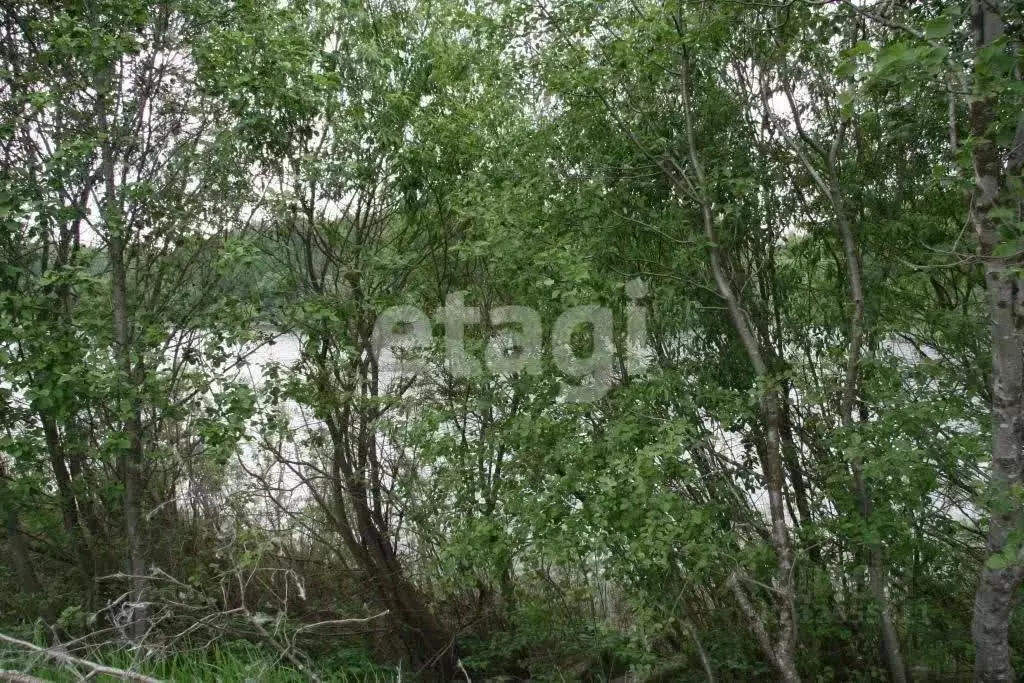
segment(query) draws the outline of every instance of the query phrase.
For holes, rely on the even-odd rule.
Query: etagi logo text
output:
[[[416,306],[397,306],[387,309],[378,316],[374,329],[373,346],[378,357],[383,350],[390,350],[398,362],[396,370],[401,375],[418,375],[428,371],[419,352],[435,346],[433,323],[443,327],[443,345],[445,366],[453,376],[461,378],[480,377],[486,375],[539,374],[543,372],[544,343],[541,316],[531,307],[511,305],[495,308],[487,312],[488,323],[496,330],[487,341],[482,361],[466,350],[466,327],[483,323],[483,315],[479,306],[465,306],[465,292],[455,292],[446,297],[445,305],[437,309],[433,318]],[[614,315],[612,309],[597,305],[580,305],[568,309],[559,315],[551,327],[548,344],[554,365],[562,374],[579,382],[564,387],[564,400],[575,403],[599,400],[612,386],[615,363]],[[639,278],[626,283],[625,291],[629,302],[626,307],[624,347],[627,371],[633,374],[640,374],[645,367],[646,327],[647,309],[639,303],[647,294],[646,284]],[[591,349],[588,356],[577,355],[573,343],[573,334],[581,327],[590,330]]]

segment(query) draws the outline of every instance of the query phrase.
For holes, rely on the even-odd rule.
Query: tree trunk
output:
[[[373,519],[371,508],[367,501],[365,485],[344,459],[346,430],[340,429],[336,421],[328,420],[328,428],[334,443],[334,461],[332,465],[332,517],[339,534],[360,568],[372,582],[380,604],[391,612],[391,616],[401,629],[400,639],[412,664],[437,674],[440,680],[450,680],[455,671],[453,652],[454,639],[436,618],[421,594],[406,578],[392,544]]]
[[[92,587],[94,562],[88,543],[83,533],[72,477],[67,466],[62,439],[54,419],[44,411],[40,411],[40,418],[43,428],[46,446],[57,486],[63,526],[71,541],[84,588],[89,592]]]
[[[7,503],[4,512],[4,525],[7,542],[7,553],[9,563],[23,591],[32,596],[39,596],[42,589],[34,570],[23,535],[20,528],[19,516],[13,504]]]
[[[864,294],[860,256],[852,229],[843,206],[835,155],[843,135],[842,126],[829,158],[831,181],[831,202],[836,212],[838,225],[848,266],[853,311],[850,325],[848,357],[840,412],[843,426],[848,429],[854,427],[853,408],[858,392],[860,362],[864,332]],[[869,587],[872,598],[880,609],[880,625],[882,632],[883,647],[890,678],[895,683],[905,683],[906,670],[898,635],[892,616],[890,603],[886,592],[887,572],[881,542],[872,540],[867,547],[868,559]],[[850,465],[861,516],[865,524],[871,523],[873,504],[859,461],[852,458]]]
[[[783,77],[783,90],[792,113],[794,126],[800,139],[814,151],[827,168],[827,174],[821,174],[800,143],[793,146],[801,162],[822,194],[834,211],[837,229],[846,259],[852,308],[848,338],[848,351],[840,404],[840,420],[844,429],[849,430],[854,427],[853,408],[858,395],[859,373],[864,334],[864,320],[865,300],[860,255],[853,229],[846,210],[839,173],[838,154],[843,145],[847,125],[845,120],[838,125],[832,144],[827,152],[806,133],[801,121],[801,113],[796,103],[787,77]],[[867,543],[867,563],[870,594],[879,607],[883,649],[890,678],[895,683],[903,683],[906,679],[906,669],[886,590],[887,573],[882,546],[877,540]],[[859,513],[865,524],[871,523],[873,505],[860,462],[854,459],[848,462]]]
[[[991,211],[1009,200],[1004,195],[1007,176],[1020,174],[1023,154],[1015,147],[1024,145],[1024,118],[1019,120],[1014,142],[1005,158],[992,136],[997,104],[988,83],[982,82],[983,73],[975,73],[974,95],[969,104],[975,186],[969,215],[979,241],[987,282],[992,343],[993,438],[989,480],[988,512],[989,516],[988,551],[992,558],[982,569],[973,611],[972,635],[975,647],[975,681],[1015,680],[1008,637],[1010,619],[1018,603],[1017,592],[1024,576],[1019,550],[1007,547],[1011,532],[1021,529],[1024,513],[1014,489],[1022,484],[1022,449],[1024,445],[1024,335],[1024,297],[1018,272],[1022,262],[1018,255],[1000,255],[999,223]],[[975,49],[979,53],[1004,35],[1001,0],[973,0],[971,6]]]
[[[57,624],[57,611],[48,603],[43,592],[43,588],[34,569],[24,534],[21,529],[18,512],[4,483],[0,480],[0,512],[4,519],[4,530],[6,538],[6,553],[8,562],[22,591],[33,598],[39,600],[38,607],[43,618],[49,625]]]
[[[114,339],[114,351],[120,376],[118,400],[119,417],[122,421],[122,435],[128,444],[122,449],[118,464],[122,479],[125,529],[129,547],[129,568],[133,608],[130,633],[137,639],[143,637],[148,629],[148,611],[144,605],[147,569],[142,512],[142,478],[143,452],[141,433],[141,411],[137,394],[137,384],[131,356],[130,326],[127,296],[127,279],[125,250],[126,234],[121,207],[117,194],[113,145],[107,110],[101,116],[101,125],[107,135],[102,148],[101,170],[105,189],[103,212],[111,268]],[[99,97],[108,105],[110,80],[108,75],[104,90]]]
[[[991,556],[1001,556],[1007,545],[1010,532],[1021,525],[1021,510],[1011,489],[1021,481],[1021,449],[1023,443],[1021,411],[1024,406],[1021,395],[1024,367],[1019,326],[1021,318],[1019,311],[1021,304],[1018,278],[1007,268],[989,262],[986,268],[989,290],[993,353],[993,440],[990,476],[989,530],[987,548]],[[973,612],[972,635],[976,651],[975,680],[1015,680],[1008,641],[1009,622],[1018,601],[1016,594],[1024,574],[1020,565],[1000,557],[998,563],[987,563],[982,569]]]
[[[765,432],[765,444],[761,465],[768,496],[771,521],[771,544],[776,556],[776,568],[773,590],[779,627],[774,645],[760,638],[767,655],[776,667],[782,681],[799,681],[795,660],[797,620],[795,606],[794,553],[785,512],[784,491],[785,478],[781,450],[781,404],[778,389],[774,386],[758,340],[742,308],[722,263],[706,178],[697,151],[690,108],[688,57],[684,55],[681,66],[681,90],[690,163],[696,178],[696,186],[705,233],[709,246],[709,261],[718,292],[725,303],[733,326],[740,339],[754,370],[760,394],[759,409]],[[747,612],[754,633],[765,632],[764,625],[751,607]],[[738,599],[742,593],[742,589],[736,581],[733,587]],[[672,180],[680,181],[670,174]]]
[[[366,480],[370,461],[376,457],[375,448],[376,430],[373,409],[362,409],[349,405],[328,415],[325,421],[332,443],[331,480],[331,499],[327,510],[340,536],[359,567],[370,580],[381,606],[389,610],[392,618],[400,627],[400,639],[412,664],[421,670],[421,674],[437,676],[437,680],[451,680],[455,673],[454,638],[436,617],[422,594],[405,576],[397,554],[387,534],[386,521],[376,510],[370,499],[370,486]],[[366,367],[357,370],[361,382],[367,382]]]
[[[147,567],[142,516],[142,475],[143,453],[141,437],[141,416],[135,389],[129,344],[126,284],[122,236],[110,237],[113,280],[113,290],[116,352],[124,386],[128,391],[128,415],[124,417],[123,434],[128,439],[128,446],[122,453],[119,464],[123,483],[123,500],[126,532],[129,548],[129,561],[134,608],[131,632],[135,638],[143,638],[148,628],[148,611],[143,604],[145,597]]]

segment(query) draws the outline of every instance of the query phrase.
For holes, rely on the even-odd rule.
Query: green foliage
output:
[[[219,647],[198,653],[180,653],[153,661],[148,661],[133,669],[139,673],[168,681],[187,681],[200,680],[223,681],[262,680],[297,682],[308,680],[308,674],[279,661],[277,657],[246,641],[226,642]],[[319,663],[323,671],[322,679],[334,683],[344,683],[358,681],[379,681],[383,683],[397,680],[397,671],[374,666],[367,661],[366,653],[353,650],[345,650]],[[5,669],[22,670],[58,683],[77,680],[80,675],[65,668],[54,667],[26,658],[23,653],[14,651],[0,651],[0,663]],[[129,669],[134,663],[131,656],[113,651],[102,658],[107,666]]]
[[[658,680],[769,678],[779,674],[751,627],[759,623],[772,638],[784,631],[778,525],[792,537],[796,668],[809,679],[884,679],[882,615],[890,615],[906,664],[926,678],[969,672],[974,576],[1020,563],[1020,530],[990,554],[982,510],[1009,515],[1022,506],[1018,489],[982,494],[993,435],[989,287],[968,228],[973,153],[988,143],[1011,149],[1021,108],[1020,48],[1009,36],[972,53],[968,13],[948,3],[845,3],[467,2],[35,2],[21,0],[0,14],[0,511],[3,515],[0,625],[44,641],[83,637],[94,657],[172,680],[306,680],[298,661],[334,680],[434,676],[552,680],[607,680],[630,673]],[[546,350],[538,373],[454,377],[440,342],[421,351],[422,372],[398,379],[372,345],[375,320],[388,306],[415,306],[432,315],[455,292],[486,314],[466,331],[466,348],[478,360],[497,333],[485,312],[510,303],[534,309],[547,332],[570,306],[599,304],[615,310],[614,386],[592,403],[565,402],[566,378]],[[1017,269],[1024,233],[1016,175],[985,215],[998,237],[989,255]],[[128,650],[127,596],[144,589],[151,605],[153,658]],[[633,366],[624,328],[627,303],[644,308],[646,369]],[[967,86],[994,109],[983,133],[969,132]],[[775,457],[784,512],[772,525],[766,498]],[[0,666],[71,677],[4,650]],[[630,301],[626,282],[643,280],[647,296]]]

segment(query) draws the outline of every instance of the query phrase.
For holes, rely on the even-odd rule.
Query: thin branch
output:
[[[13,683],[49,683],[44,679],[17,671],[9,670],[0,670],[0,681],[7,681]]]
[[[324,626],[334,626],[361,623],[366,623],[380,618],[390,614],[390,610],[385,610],[377,614],[363,618],[351,618],[336,620],[328,620],[305,625],[295,630],[295,634],[305,631]]]
[[[11,645],[37,653],[53,660],[69,666],[81,666],[89,669],[92,675],[97,675],[101,674],[127,681],[135,681],[141,683],[162,683],[160,680],[127,670],[106,666],[70,655],[66,652],[57,649],[40,647],[32,643],[0,633],[0,641]]]

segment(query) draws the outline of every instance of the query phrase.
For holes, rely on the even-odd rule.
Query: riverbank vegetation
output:
[[[448,0],[235,0],[11,0],[0,7],[0,544],[0,670],[59,680],[95,673],[177,680],[926,680],[949,676],[1008,681],[1023,662],[1018,594],[1024,577],[1024,344],[1021,295],[1024,165],[1023,5],[1015,0],[775,2]],[[507,305],[529,307],[547,334],[566,311],[586,305],[613,312],[613,336],[579,324],[568,343],[550,342],[521,369],[461,373],[458,362],[516,357],[515,326],[493,312]],[[451,352],[459,331],[435,317],[415,374],[399,373],[378,342],[382,312],[415,308],[432,316],[457,299],[480,313],[462,329],[464,357]],[[607,373],[581,380],[565,358],[607,358]],[[608,385],[590,401],[567,400],[567,389],[590,381]]]

